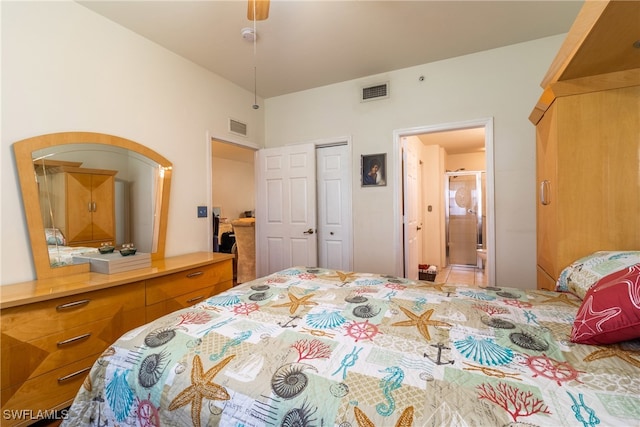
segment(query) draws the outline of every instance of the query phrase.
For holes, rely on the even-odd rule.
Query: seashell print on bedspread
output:
[[[296,267],[254,280],[131,331],[110,346],[96,362],[69,411],[65,426],[105,425],[254,426],[342,426],[511,425],[548,426],[640,425],[640,342],[630,342],[605,347],[573,344],[568,339],[580,300],[573,295],[512,288],[483,288],[416,281],[381,275]]]

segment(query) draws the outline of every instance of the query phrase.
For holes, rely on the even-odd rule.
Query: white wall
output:
[[[212,192],[213,206],[221,207],[221,218],[226,218],[230,221],[244,216],[244,212],[250,210],[255,210],[255,185],[254,162],[247,162],[222,158],[213,155],[212,176],[213,185]]]
[[[197,205],[210,205],[209,173],[208,169],[210,137],[217,136],[232,143],[236,138],[226,130],[229,116],[248,124],[249,135],[247,139],[258,145],[262,145],[264,109],[252,110],[253,94],[223,79],[71,1],[41,2],[0,2],[1,12],[2,62],[1,185],[1,228],[0,281],[2,285],[35,279],[28,236],[11,145],[18,140],[42,134],[64,131],[87,131],[108,133],[133,140],[151,148],[170,160],[174,166],[171,191],[166,252],[168,256],[208,249],[210,220],[196,218]]]
[[[265,145],[269,147],[348,134],[353,138],[353,183],[359,183],[360,154],[386,152],[393,159],[393,130],[494,117],[495,218],[496,222],[496,283],[505,286],[536,287],[535,193],[535,128],[527,119],[542,91],[539,84],[565,36],[561,35],[423,65],[265,100]],[[401,249],[401,242],[393,240],[393,206],[398,198],[395,193],[399,172],[388,162],[388,186],[371,189],[354,185],[353,200],[354,234],[354,270],[396,274],[393,255]],[[390,98],[360,104],[358,95],[362,85],[390,81]]]
[[[263,134],[267,147],[350,135],[353,142],[353,177],[354,263],[355,270],[394,273],[394,252],[401,249],[393,234],[393,204],[397,198],[392,134],[397,129],[495,117],[495,188],[497,284],[535,287],[535,128],[526,120],[541,92],[539,83],[565,36],[552,37],[396,71],[265,100],[265,109],[252,110],[253,95],[73,2],[53,2],[0,2],[2,25],[1,211],[0,282],[6,284],[35,278],[11,145],[15,141],[41,134],[72,130],[110,133],[145,144],[172,161],[174,166],[167,240],[167,256],[208,249],[209,220],[195,218],[197,205],[210,205],[207,147],[211,136],[234,142],[236,138],[226,130],[229,116],[249,124],[249,140],[261,147]],[[363,189],[359,187],[360,154],[388,152],[388,186]],[[358,95],[362,85],[390,81],[390,99],[360,104]]]

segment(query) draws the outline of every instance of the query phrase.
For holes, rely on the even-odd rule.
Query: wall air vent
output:
[[[247,124],[230,118],[229,121],[229,132],[235,134],[243,136],[247,136]]]
[[[383,83],[365,87],[362,88],[361,97],[361,101],[368,101],[382,99],[389,97],[389,83]]]

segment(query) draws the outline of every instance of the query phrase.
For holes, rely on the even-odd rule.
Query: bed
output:
[[[73,264],[78,262],[73,257],[94,253],[99,253],[98,248],[94,247],[70,246],[66,246],[66,239],[62,231],[56,228],[45,228],[45,237],[48,249],[50,264],[51,266],[55,267]]]
[[[51,265],[56,266],[68,265],[76,263],[78,262],[74,260],[74,257],[95,253],[99,253],[98,248],[92,247],[76,247],[57,245],[48,245],[49,257]]]
[[[221,426],[516,426],[640,426],[640,342],[628,336],[640,336],[640,323],[628,324],[624,341],[601,345],[574,342],[572,336],[581,311],[589,315],[582,298],[573,293],[498,287],[481,288],[410,280],[383,275],[294,267],[248,282],[190,307],[170,314],[125,334],[99,357],[79,391],[63,425]],[[625,281],[637,273],[640,264],[617,271],[615,276],[640,310],[640,289],[638,283],[628,285]],[[601,339],[599,332],[577,340]],[[617,288],[610,282],[605,290]]]

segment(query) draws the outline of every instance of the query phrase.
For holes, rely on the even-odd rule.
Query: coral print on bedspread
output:
[[[297,267],[248,282],[189,308],[179,310],[124,335],[100,356],[75,399],[64,425],[263,426],[530,426],[640,426],[640,344],[634,340],[601,347],[570,342],[571,329],[581,300],[572,294],[511,288],[477,288],[408,280],[389,276]]]

